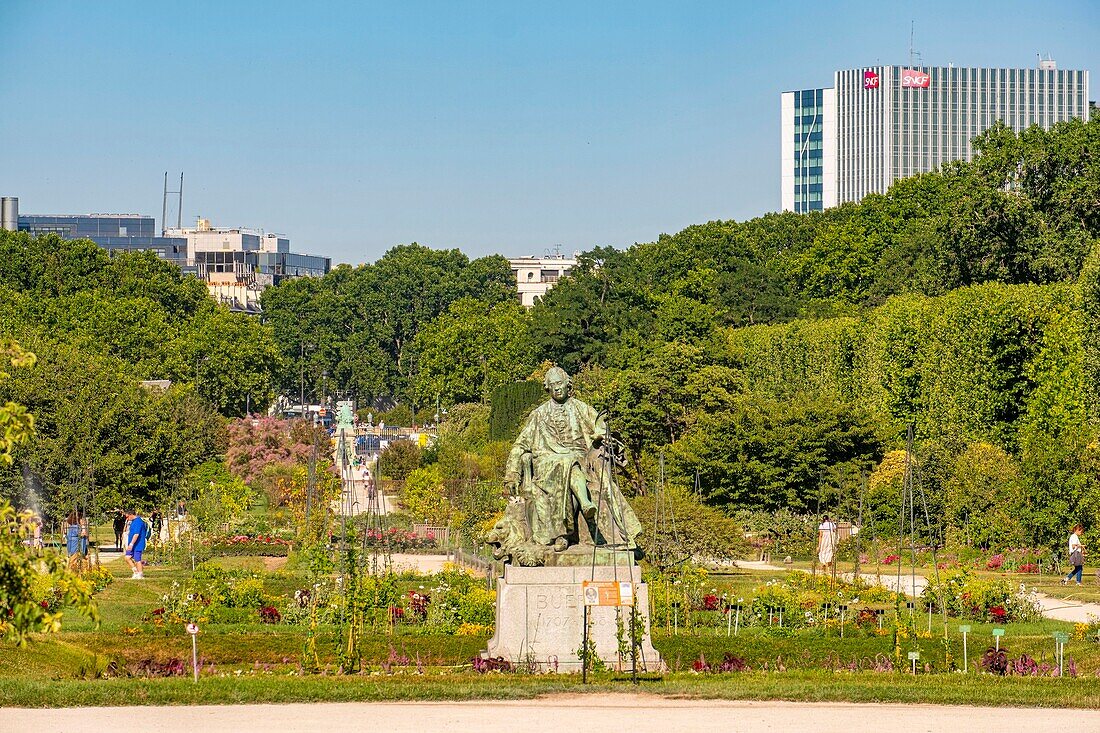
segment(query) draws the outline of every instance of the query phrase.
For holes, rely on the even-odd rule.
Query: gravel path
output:
[[[422,703],[334,703],[222,706],[38,709],[0,709],[0,731],[52,731],[117,728],[121,723],[125,729],[177,733],[259,730],[272,724],[279,733],[330,733],[334,730],[414,731],[418,733],[507,730],[629,731],[633,733],[688,733],[696,731],[731,733],[770,731],[811,731],[815,733],[849,733],[862,730],[895,730],[910,733],[968,730],[1025,730],[1031,733],[1100,730],[1100,711],[882,704],[759,702],[672,699],[638,694],[556,695],[529,701],[493,701]]]

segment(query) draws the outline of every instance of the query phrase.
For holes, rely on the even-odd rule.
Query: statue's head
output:
[[[571,389],[571,379],[564,369],[555,366],[548,370],[544,378],[544,386],[551,396],[556,402],[561,403],[568,399]]]

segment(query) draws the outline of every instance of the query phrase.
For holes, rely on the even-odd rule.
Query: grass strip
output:
[[[272,674],[243,674],[201,679],[197,684],[186,678],[154,679],[63,680],[57,681],[6,679],[0,689],[0,707],[47,707],[147,705],[245,704],[254,703],[448,701],[526,699],[559,693],[636,692],[628,681],[616,681],[609,675],[595,675],[592,683],[584,687],[577,675],[561,676],[502,674],[479,676],[429,673],[421,675],[319,676],[306,677]],[[642,684],[641,691],[661,696],[702,699],[903,703],[1035,707],[1100,708],[1100,679],[1004,678],[982,675],[920,675],[835,672],[802,670],[777,673],[745,673],[726,675],[671,674]]]

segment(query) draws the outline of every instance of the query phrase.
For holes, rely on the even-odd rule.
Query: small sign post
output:
[[[916,672],[916,664],[920,657],[920,651],[912,651],[908,653],[908,658],[911,662],[912,668],[912,672],[915,676]]]
[[[999,652],[999,645],[1001,637],[1003,637],[1005,633],[1005,629],[1001,628],[992,628],[992,634],[995,640],[995,650]]]
[[[960,625],[959,630],[963,636],[963,646],[964,668],[964,673],[968,671],[967,648],[967,638],[968,634],[971,630],[971,625]]]
[[[193,672],[194,682],[198,683],[199,674],[197,660],[197,635],[199,631],[198,625],[192,622],[186,625],[186,630],[191,636],[192,642]]]
[[[848,607],[846,604],[840,604],[838,608],[839,610],[840,638],[844,639],[844,630],[846,614]]]
[[[1064,676],[1064,648],[1065,644],[1069,639],[1069,634],[1062,632],[1054,632],[1053,634],[1056,644],[1056,657],[1058,661],[1058,667],[1059,677]]]

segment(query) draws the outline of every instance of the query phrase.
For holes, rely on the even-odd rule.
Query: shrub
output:
[[[939,584],[930,584],[921,595],[923,599],[937,608],[942,603],[950,615],[966,619],[999,623],[1009,621],[1030,621],[1040,619],[1041,613],[1035,600],[1021,590],[1014,590],[1008,580],[1002,577],[989,580],[975,578],[969,570],[961,569],[944,575]]]
[[[379,454],[379,471],[384,477],[398,481],[405,481],[413,471],[421,467],[421,450],[417,444],[409,440],[394,440]]]
[[[259,607],[259,617],[262,623],[269,624],[278,624],[281,620],[281,614],[276,607],[269,605]]]
[[[454,510],[445,493],[442,475],[437,465],[415,469],[408,476],[401,497],[401,502],[406,512],[416,520],[436,524],[448,524]]]

